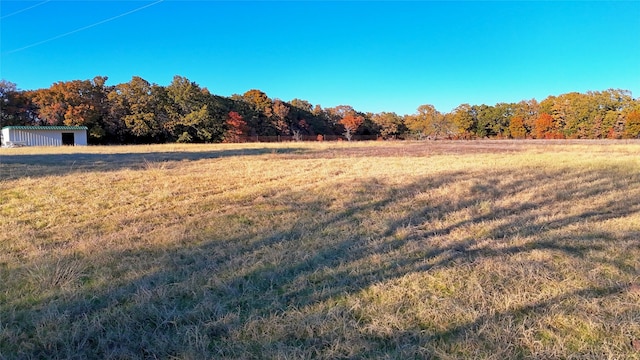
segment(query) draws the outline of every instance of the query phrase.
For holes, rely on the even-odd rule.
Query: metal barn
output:
[[[30,146],[59,146],[63,145],[78,146],[87,146],[87,132],[88,128],[84,126],[7,126],[2,128],[1,132],[2,136],[2,147]]]

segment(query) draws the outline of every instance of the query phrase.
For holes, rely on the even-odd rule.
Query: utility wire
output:
[[[52,0],[46,0],[28,7],[0,17],[0,19],[4,19],[11,16],[18,14],[23,12],[34,8],[44,4]]]
[[[117,19],[126,16],[144,9],[155,5],[164,1],[165,0],[159,0],[154,2],[132,10],[98,22],[89,25],[55,36],[51,38],[34,43],[12,50],[2,53],[5,54],[11,54],[46,43],[74,34]]]

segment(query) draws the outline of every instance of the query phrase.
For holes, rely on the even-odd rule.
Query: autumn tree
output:
[[[574,92],[548,97],[540,103],[540,112],[550,114],[553,118],[555,129],[555,137],[562,136],[573,138],[591,138],[618,137],[622,136],[624,124],[624,114],[632,108],[634,101],[629,90],[609,89],[604,91],[591,91],[584,93]]]
[[[226,130],[224,135],[223,142],[232,143],[241,142],[242,136],[246,135],[247,127],[247,123],[243,119],[241,115],[236,112],[232,111],[228,113],[228,116],[226,122]]]
[[[526,137],[527,131],[525,127],[523,118],[519,116],[515,116],[510,119],[509,129],[510,135],[512,138],[519,139],[523,139]]]
[[[264,112],[270,107],[272,103],[267,94],[257,89],[253,89],[246,92],[242,96],[245,101],[253,106],[257,111]]]
[[[251,89],[243,94],[239,99],[242,102],[247,106],[242,109],[237,109],[243,116],[248,125],[256,135],[264,135],[271,136],[279,134],[273,122],[273,111],[272,107],[273,103],[267,94],[257,89]]]
[[[576,92],[564,94],[557,97],[554,106],[552,115],[557,126],[558,133],[562,133],[569,138],[589,138],[593,131],[595,108],[589,94],[583,94]]]
[[[437,139],[438,138],[444,135],[451,135],[456,131],[451,117],[446,117],[441,113],[435,109],[434,105],[422,105],[417,108],[416,114],[407,116],[405,119],[405,124],[410,131],[418,135],[419,138],[424,138],[426,135]]]
[[[546,139],[557,137],[555,130],[554,121],[553,117],[551,115],[546,113],[541,113],[534,123],[534,134],[535,138],[539,139],[543,139],[548,138]]]
[[[291,134],[291,129],[289,124],[287,120],[287,116],[289,113],[289,107],[282,101],[278,99],[274,99],[272,107],[272,124],[276,129],[279,135],[287,135]]]
[[[477,124],[477,117],[474,109],[471,105],[467,104],[462,104],[452,111],[452,119],[453,123],[456,128],[456,134],[462,138],[469,139],[475,137]]]
[[[405,123],[409,131],[417,135],[419,139],[429,136],[432,132],[431,124],[436,121],[441,115],[432,105],[422,105],[418,107],[416,114],[405,116]]]
[[[440,137],[446,137],[450,139],[454,136],[456,132],[456,128],[453,122],[453,116],[449,114],[442,114],[433,125],[434,132],[434,136],[436,139]]]
[[[106,77],[98,76],[90,80],[77,80],[55,83],[45,89],[21,91],[8,81],[0,81],[0,125],[38,124],[59,125],[83,125],[89,128],[90,143],[163,142],[170,141],[193,142],[215,142],[228,139],[235,117],[228,123],[230,111],[236,114],[243,120],[242,135],[292,135],[297,139],[307,136],[345,134],[350,140],[355,133],[366,135],[380,135],[385,138],[395,137],[408,130],[420,138],[428,136],[435,138],[457,136],[462,138],[507,137],[521,138],[528,136],[539,138],[617,138],[638,136],[637,124],[640,107],[639,100],[632,97],[630,91],[617,89],[580,93],[574,92],[549,97],[538,103],[535,99],[512,103],[499,103],[493,106],[461,104],[452,113],[442,114],[431,105],[420,106],[414,114],[401,117],[394,113],[360,113],[347,104],[324,109],[305,100],[294,99],[287,103],[277,99],[272,100],[262,91],[255,89],[229,97],[212,95],[208,90],[181,76],[175,76],[168,87],[152,84],[139,77],[133,77],[130,82],[113,86],[106,86]]]
[[[536,99],[532,99],[530,100],[523,100],[517,103],[511,104],[511,108],[512,116],[516,116],[522,118],[525,129],[529,132],[533,127],[533,125],[540,112],[540,105]]]
[[[348,115],[356,115],[356,110],[352,107],[348,105],[340,105],[328,108],[324,108],[323,115],[328,123],[332,128],[334,133],[338,134],[342,132],[344,128],[341,123],[340,123],[342,119]]]
[[[619,138],[623,136],[624,129],[625,115],[633,106],[634,102],[630,91],[617,89],[609,89],[603,91],[587,92],[589,100],[590,118],[593,123],[590,137],[597,138]]]
[[[635,110],[627,114],[626,118],[624,134],[625,138],[640,138],[640,110]]]
[[[5,80],[0,80],[0,127],[15,125],[34,125],[38,123],[36,108],[31,99],[30,93],[21,91],[17,88],[16,84]]]
[[[549,114],[553,114],[554,105],[556,101],[556,96],[551,95],[539,102],[539,114],[545,113]]]
[[[386,139],[389,138],[395,138],[401,134],[405,131],[405,127],[404,122],[402,117],[393,112],[381,112],[383,113],[374,114],[371,118],[374,124],[376,124],[379,128],[379,132],[382,137]]]
[[[108,89],[105,85],[107,78],[98,76],[91,80],[77,80],[55,83],[48,89],[42,89],[34,92],[33,102],[37,105],[40,119],[50,125],[86,126],[89,128],[89,140],[93,142],[102,142],[107,134],[104,127],[104,122],[109,112],[107,98]]]
[[[292,133],[299,138],[303,135],[315,135],[320,133],[325,134],[334,134],[333,125],[330,125],[327,114],[319,104],[314,106],[306,100],[294,99],[287,103],[289,110],[287,117],[290,127]],[[302,120],[305,126],[299,126]]]
[[[64,83],[56,83],[47,89],[41,89],[34,91],[32,100],[38,109],[39,118],[43,121],[44,124],[51,125],[63,125],[65,117],[66,110],[70,105],[66,100],[64,88]]]
[[[312,111],[313,105],[306,100],[302,100],[296,98],[288,102],[291,106],[304,111],[311,113]]]
[[[311,112],[313,115],[318,117],[323,115],[324,114],[324,110],[320,104],[316,104]]]
[[[351,141],[354,134],[363,123],[365,118],[354,113],[347,113],[339,122],[344,128],[344,135],[348,141]]]

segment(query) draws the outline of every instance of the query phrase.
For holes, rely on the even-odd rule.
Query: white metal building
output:
[[[84,126],[6,126],[1,129],[3,147],[26,146],[59,146],[63,145],[80,146],[87,146],[87,132],[88,128]]]

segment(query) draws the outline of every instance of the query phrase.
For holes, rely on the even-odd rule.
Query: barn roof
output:
[[[61,131],[88,130],[87,126],[7,126],[2,128],[3,129],[29,130],[42,130]]]

